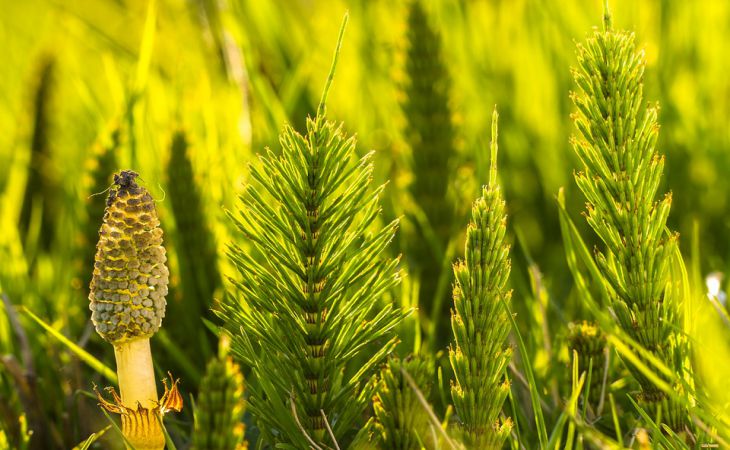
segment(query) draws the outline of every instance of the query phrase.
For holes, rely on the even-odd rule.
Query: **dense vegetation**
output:
[[[706,445],[730,448],[730,323],[722,274],[730,262],[727,215],[730,94],[726,53],[730,36],[730,6],[724,2],[585,2],[420,0],[307,2],[138,0],[58,3],[33,0],[4,3],[0,23],[4,67],[0,76],[0,448],[288,449],[697,448]]]

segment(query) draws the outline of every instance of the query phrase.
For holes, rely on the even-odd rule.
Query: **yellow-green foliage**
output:
[[[197,365],[203,365],[210,354],[208,348],[214,340],[212,335],[199,329],[198,325],[204,318],[209,320],[213,318],[211,307],[214,301],[216,290],[220,288],[222,281],[220,276],[215,239],[210,226],[210,209],[206,207],[191,159],[193,151],[184,131],[178,130],[173,134],[170,146],[170,156],[166,166],[167,184],[166,192],[175,222],[175,232],[170,241],[174,244],[177,256],[178,282],[173,285],[169,311],[181,317],[186,326],[171,330],[171,337],[186,348],[196,349],[189,358]]]
[[[569,323],[567,341],[571,358],[574,350],[578,355],[578,367],[579,373],[588,373],[590,369],[590,384],[586,388],[591,399],[597,399],[600,393],[598,390],[601,386],[605,365],[605,360],[604,353],[606,346],[606,341],[601,330],[596,324],[584,321],[580,323]]]
[[[437,296],[440,277],[449,275],[442,270],[445,252],[453,231],[454,206],[447,197],[455,154],[455,139],[449,102],[451,84],[447,68],[443,61],[441,36],[435,31],[420,0],[412,0],[409,6],[407,28],[408,47],[406,56],[405,69],[407,78],[404,95],[403,111],[407,124],[404,134],[411,149],[411,170],[413,177],[409,190],[419,210],[414,213],[415,231],[407,243],[408,256],[420,280],[419,306],[427,315],[438,317],[448,315],[448,303]],[[442,320],[440,330],[435,330],[444,336],[445,324]]]
[[[449,349],[449,357],[455,378],[451,385],[451,394],[465,443],[471,448],[501,448],[512,428],[512,420],[499,418],[502,407],[511,386],[505,375],[513,351],[506,341],[510,328],[507,309],[511,300],[511,292],[506,287],[512,265],[509,258],[509,245],[505,242],[506,224],[505,203],[496,177],[497,139],[497,112],[495,108],[492,120],[491,165],[489,183],[483,187],[481,196],[473,203],[471,221],[467,229],[465,249],[465,260],[454,264],[455,282],[453,292],[453,309],[451,321],[455,344]]]
[[[84,178],[85,210],[86,215],[84,228],[78,234],[78,259],[76,263],[78,270],[79,283],[85,286],[91,278],[93,270],[93,264],[99,233],[99,226],[102,222],[105,208],[103,193],[107,190],[112,180],[112,176],[117,170],[117,153],[120,148],[122,137],[122,131],[120,127],[115,126],[108,132],[103,133],[101,140],[95,144],[91,155],[86,162],[86,174]]]
[[[53,118],[53,112],[52,105],[56,80],[54,76],[56,63],[52,57],[45,57],[41,60],[37,73],[37,80],[34,80],[35,89],[33,96],[32,108],[34,115],[30,148],[30,160],[28,168],[28,174],[19,225],[20,230],[26,234],[30,231],[30,227],[34,225],[38,227],[35,232],[40,245],[46,250],[50,246],[55,232],[54,226],[58,207],[57,203],[59,194],[54,183],[58,175],[54,166],[54,156],[52,152],[51,130]]]
[[[427,398],[441,427],[430,427],[443,448],[451,448],[443,431],[459,442],[464,409],[455,411],[449,383],[457,378],[448,359],[450,313],[469,316],[467,295],[453,305],[451,263],[465,258],[465,223],[489,173],[488,126],[495,103],[500,107],[500,191],[508,217],[504,241],[512,243],[510,285],[514,290],[507,333],[496,313],[487,317],[501,349],[514,348],[508,370],[492,379],[500,405],[479,410],[514,423],[504,448],[616,448],[630,446],[637,428],[643,444],[658,448],[730,447],[730,358],[727,307],[718,306],[729,283],[726,276],[708,298],[703,278],[708,272],[730,272],[727,210],[730,203],[730,76],[730,1],[610,0],[615,24],[635,33],[592,31],[600,23],[602,0],[417,1],[305,0],[113,0],[71,1],[25,0],[3,2],[0,18],[0,340],[0,425],[11,448],[72,448],[110,425],[94,399],[82,394],[95,385],[113,384],[115,359],[111,348],[92,330],[85,291],[94,270],[92,259],[110,170],[134,169],[155,201],[168,250],[171,287],[164,328],[150,339],[158,379],[166,369],[181,378],[180,387],[195,398],[222,326],[241,334],[236,313],[210,318],[217,301],[246,317],[252,349],[237,343],[231,355],[247,376],[245,420],[252,447],[286,443],[282,435],[296,435],[295,448],[314,447],[302,429],[321,446],[347,448],[360,427],[374,418],[372,378],[394,346],[399,358],[418,351],[434,358],[438,381]],[[568,139],[576,131],[570,112],[591,119],[571,102],[570,91],[599,109],[629,99],[638,130],[646,124],[647,135],[630,137],[657,146],[633,161],[617,158],[619,170],[589,173]],[[640,163],[640,175],[660,177],[655,196],[644,195],[637,212],[614,217],[605,195],[590,197],[592,223],[611,222],[614,233],[594,233],[587,221],[578,219],[586,201],[572,177],[579,170],[588,176],[580,184],[604,183],[595,193],[622,196],[623,166]],[[341,18],[348,9],[351,19],[325,116],[343,127],[313,127],[346,147],[349,161],[338,150],[325,166],[315,160],[304,176],[294,176],[318,147],[309,133]],[[363,187],[360,179],[321,199],[318,212],[308,201],[309,178],[318,168],[321,182],[352,170],[382,190],[366,188],[361,207],[378,194],[380,207],[340,208],[338,194]],[[311,244],[328,242],[317,264],[300,238],[301,214],[324,217],[329,209],[338,228],[312,236]],[[191,408],[164,424],[178,449],[193,442],[194,414]],[[583,378],[585,357],[598,349],[580,325],[569,341],[569,324],[586,320],[605,338],[605,353],[594,356],[591,379]],[[364,259],[393,276],[370,291],[350,273],[373,274],[357,265]],[[371,332],[384,314],[419,306],[411,318],[381,335]],[[603,96],[602,69],[634,71],[613,97]],[[636,260],[622,246],[643,252],[647,279],[626,275]],[[260,211],[243,233],[225,213]],[[669,235],[658,227],[682,233],[667,265],[651,252],[669,252]],[[671,212],[663,222],[648,212],[662,209],[664,192],[672,192]],[[316,321],[327,329],[328,358],[320,358]],[[112,426],[93,446],[112,449],[119,436]],[[700,343],[687,352],[667,352],[674,339]],[[572,345],[579,352],[578,371],[566,365]],[[245,259],[244,263],[207,250],[217,246]],[[597,140],[595,151],[610,168],[614,161]],[[295,288],[304,273],[307,278],[307,304]],[[680,318],[663,313],[680,301],[686,306]],[[647,123],[646,100],[662,105]],[[577,84],[569,68],[592,70]],[[622,54],[599,49],[600,43],[626,47]],[[463,374],[469,366],[464,349],[456,366]],[[282,195],[286,183],[300,183],[295,195]],[[600,131],[619,130],[615,114]],[[393,235],[394,243],[374,253],[368,245],[384,244]],[[26,417],[30,436],[19,430],[18,417]],[[400,217],[404,228],[396,234],[388,224]],[[681,421],[679,438],[664,427]],[[301,372],[297,368],[314,368],[323,380]],[[592,41],[576,56],[574,42]],[[280,262],[286,257],[298,261],[293,270]],[[643,401],[660,395],[662,408]],[[495,349],[488,361],[505,365]],[[329,269],[325,291],[318,282]],[[257,418],[269,413],[276,418],[265,423]],[[600,268],[593,249],[605,255]],[[278,227],[267,222],[275,210]],[[378,301],[361,301],[363,292]]]
[[[179,257],[178,263],[181,268],[181,282],[184,286],[183,291],[186,308],[195,308],[200,315],[206,314],[215,290],[220,284],[215,242],[208,225],[203,202],[190,158],[190,148],[184,132],[178,131],[172,136],[171,153],[167,167],[168,191],[175,220],[177,235],[176,244]]]
[[[578,110],[573,117],[579,135],[572,140],[572,144],[583,165],[583,171],[576,174],[576,182],[587,199],[587,222],[605,244],[606,250],[596,253],[595,259],[610,290],[611,305],[621,327],[642,346],[679,374],[682,370],[681,307],[669,292],[670,266],[679,235],[666,228],[672,197],[668,194],[655,200],[663,174],[664,158],[656,150],[659,129],[656,106],[645,107],[643,95],[644,86],[645,54],[636,50],[633,33],[613,30],[610,16],[606,10],[603,30],[594,32],[584,43],[578,45],[578,67],[572,72],[579,90],[571,96]],[[663,401],[666,393],[632,365],[630,366],[642,389],[641,398],[650,403]],[[671,406],[664,412],[666,421],[677,431],[683,427],[679,406]]]
[[[245,410],[244,387],[244,380],[239,367],[230,356],[222,356],[213,359],[208,363],[205,375],[201,380],[200,391],[196,404],[195,419],[195,427],[193,435],[193,450],[244,450],[248,447],[244,437],[245,428],[243,418]]]
[[[364,383],[393,350],[397,340],[393,333],[403,314],[395,304],[382,302],[383,295],[399,284],[398,259],[384,256],[399,223],[395,220],[384,226],[372,227],[380,211],[379,196],[383,187],[372,190],[372,153],[356,158],[356,140],[325,116],[327,94],[332,81],[345,26],[345,19],[338,43],[333,64],[315,117],[307,119],[306,134],[300,134],[288,125],[280,136],[280,154],[268,150],[251,169],[252,183],[248,184],[239,210],[229,215],[253,252],[232,244],[228,255],[238,271],[238,278],[230,277],[234,290],[220,305],[218,312],[232,338],[232,348],[259,382],[250,388],[249,409],[257,420],[264,440],[272,445],[303,447],[328,445],[344,440],[363,425],[363,414],[372,397],[370,386]]]
[[[381,448],[397,450],[415,450],[435,448],[433,442],[433,434],[428,414],[423,405],[419,402],[415,389],[419,390],[425,398],[429,398],[432,390],[434,366],[433,360],[428,356],[410,356],[402,360],[396,357],[390,358],[380,373],[373,404],[375,418],[374,425],[375,440]],[[407,377],[411,378],[413,385],[407,381]]]

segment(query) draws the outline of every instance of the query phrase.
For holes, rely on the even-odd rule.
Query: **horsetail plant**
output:
[[[180,320],[185,321],[186,327],[172,330],[174,338],[184,345],[200,348],[201,343],[203,351],[196,352],[205,358],[208,347],[213,345],[213,341],[190,332],[202,318],[212,318],[210,309],[214,295],[222,282],[218,268],[217,253],[215,239],[207,221],[204,201],[195,178],[190,155],[190,146],[183,131],[177,131],[172,138],[170,158],[167,165],[168,189],[170,196],[170,203],[176,226],[176,232],[174,241],[180,274],[180,284],[173,287],[172,294],[171,313],[178,309],[182,312]],[[198,359],[200,365],[204,364],[206,359]]]
[[[601,330],[596,324],[585,321],[578,323],[569,323],[568,328],[567,343],[571,356],[575,351],[578,356],[578,369],[579,373],[588,373],[590,370],[590,382],[585,389],[588,391],[588,399],[592,401],[599,398],[599,392],[605,367],[605,362],[604,353],[606,346],[606,339]]]
[[[441,37],[429,23],[429,18],[419,0],[413,0],[410,4],[407,33],[408,47],[406,58],[407,83],[405,87],[403,109],[407,123],[405,134],[412,153],[412,168],[413,178],[410,188],[411,195],[425,217],[417,221],[417,230],[406,244],[411,262],[419,276],[420,283],[419,298],[419,307],[430,316],[434,327],[432,332],[445,340],[448,334],[448,326],[438,318],[448,316],[447,288],[442,295],[438,292],[440,279],[444,277],[450,278],[447,270],[443,269],[444,256],[450,240],[455,211],[447,196],[452,158],[455,153],[455,136],[449,103],[450,80],[441,53]]]
[[[378,199],[383,187],[370,191],[373,167],[372,152],[357,160],[355,156],[355,139],[344,134],[343,129],[325,118],[325,103],[334,72],[347,16],[341,29],[332,66],[315,118],[307,120],[305,136],[286,126],[280,137],[282,152],[280,156],[269,150],[260,157],[260,164],[251,166],[251,177],[257,184],[247,184],[238,214],[229,214],[252,247],[250,251],[233,244],[228,253],[241,278],[231,280],[239,297],[229,296],[220,304],[219,313],[232,337],[232,350],[251,370],[253,382],[249,384],[249,410],[258,422],[263,442],[286,448],[303,448],[344,445],[361,425],[363,414],[372,396],[372,385],[365,382],[396,345],[393,328],[402,320],[402,311],[380,301],[383,294],[399,282],[398,259],[387,259],[382,253],[394,236],[397,220],[382,228],[374,225],[380,210]]]
[[[221,338],[221,343],[218,357],[211,359],[207,366],[206,372],[201,382],[195,415],[195,424],[192,449],[197,450],[244,450],[248,447],[244,438],[245,426],[243,422],[243,417],[245,410],[244,387],[244,379],[239,367],[228,354],[229,337],[224,334]]]
[[[85,165],[84,190],[87,195],[85,202],[85,220],[82,230],[79,234],[78,239],[77,273],[80,279],[88,280],[92,272],[98,237],[99,225],[103,220],[105,206],[102,197],[94,194],[106,191],[112,176],[117,169],[117,152],[121,144],[122,132],[120,126],[112,126],[110,132],[104,133],[101,140],[95,144],[91,155],[87,160]]]
[[[454,342],[448,353],[455,378],[451,384],[451,394],[455,411],[459,419],[464,443],[468,448],[500,449],[512,430],[511,418],[499,419],[502,406],[510,390],[510,383],[506,376],[506,370],[512,355],[512,349],[507,343],[510,326],[507,308],[511,298],[511,291],[506,288],[511,268],[509,256],[509,244],[505,243],[506,223],[505,205],[497,179],[497,151],[498,115],[495,107],[492,118],[491,160],[488,185],[482,187],[482,195],[473,203],[471,222],[466,230],[465,259],[454,264],[453,308],[451,318]]]
[[[107,401],[96,391],[101,406],[110,411],[121,415],[122,431],[127,441],[138,450],[164,448],[165,440],[159,418],[170,410],[181,411],[182,399],[177,389],[177,381],[173,381],[170,390],[165,382],[165,392],[158,402],[149,339],[159,328],[165,312],[168,277],[165,249],[162,244],[162,232],[153,199],[144,187],[139,186],[136,181],[138,174],[128,169],[116,174],[107,199],[103,223],[100,230],[89,296],[93,322],[99,335],[114,346],[121,398],[113,388],[109,388],[114,402]]]
[[[595,260],[609,289],[610,306],[621,328],[632,338],[676,373],[683,373],[680,337],[681,323],[678,306],[668,293],[670,262],[679,234],[667,231],[666,224],[671,204],[671,194],[654,200],[663,174],[664,158],[655,151],[659,128],[657,121],[657,107],[643,105],[644,53],[635,51],[634,34],[612,29],[610,14],[605,10],[603,31],[596,30],[584,43],[577,46],[578,66],[573,71],[573,77],[580,90],[570,95],[578,111],[572,116],[578,132],[570,141],[583,166],[583,171],[576,174],[576,183],[587,198],[587,222],[606,246],[604,252],[596,251]],[[675,430],[682,428],[682,410],[666,394],[631,363],[629,368],[641,387],[640,398],[656,413],[661,405],[663,421]]]
[[[50,248],[55,231],[55,221],[58,210],[56,176],[52,162],[53,157],[51,136],[53,119],[52,105],[56,87],[55,83],[56,61],[53,56],[43,56],[40,62],[37,74],[38,78],[33,97],[33,126],[30,144],[30,158],[28,170],[28,175],[20,217],[19,229],[22,236],[26,236],[30,230],[34,220],[39,220],[38,240],[42,250],[46,250]],[[41,217],[35,217],[39,212]]]
[[[167,166],[168,184],[172,211],[175,218],[178,240],[177,244],[181,270],[184,295],[188,296],[191,300],[183,302],[190,307],[195,307],[199,315],[206,314],[209,309],[208,305],[216,289],[221,283],[218,268],[215,241],[205,217],[204,203],[194,173],[190,157],[190,147],[184,132],[178,131],[173,135],[170,158]]]
[[[427,412],[420,403],[414,390],[408,383],[405,377],[404,372],[410,375],[425,398],[429,398],[432,386],[432,378],[434,371],[434,361],[428,356],[415,355],[402,359],[392,356],[383,368],[378,378],[377,392],[373,400],[374,418],[374,428],[377,441],[381,448],[396,450],[420,450],[424,448],[436,448],[432,445],[428,445],[432,442],[432,434],[430,430],[430,420]]]

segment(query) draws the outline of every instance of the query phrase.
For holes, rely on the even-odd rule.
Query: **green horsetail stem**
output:
[[[170,158],[167,167],[168,189],[171,207],[175,220],[177,235],[176,246],[181,275],[182,301],[188,317],[199,322],[201,316],[208,316],[214,293],[221,283],[218,267],[215,240],[207,222],[203,199],[196,180],[190,158],[190,147],[184,132],[178,131],[173,135]]]
[[[116,154],[121,144],[122,132],[120,126],[113,126],[110,131],[103,134],[102,139],[94,145],[91,156],[87,160],[85,165],[84,190],[86,194],[85,202],[86,218],[78,238],[77,272],[79,279],[88,280],[93,273],[93,266],[99,234],[99,223],[103,223],[105,205],[103,197],[95,194],[106,191],[113,174],[117,169],[117,159]]]
[[[429,315],[434,325],[431,332],[435,334],[437,343],[445,341],[448,335],[448,324],[441,317],[448,317],[447,290],[441,295],[437,292],[440,278],[451,276],[443,267],[444,256],[451,237],[455,211],[453,204],[447,197],[451,170],[451,162],[455,154],[455,134],[449,102],[450,79],[441,52],[441,37],[429,23],[429,18],[419,0],[412,0],[408,16],[406,68],[407,82],[405,87],[403,109],[407,124],[405,136],[411,150],[413,179],[410,188],[411,195],[427,219],[429,230],[420,229],[408,240],[407,247],[410,261],[420,279],[419,308]]]
[[[579,134],[570,141],[583,166],[583,171],[576,174],[576,182],[587,199],[587,222],[606,246],[604,252],[596,251],[595,258],[610,292],[611,308],[624,331],[676,373],[682,373],[679,331],[681,327],[680,308],[668,295],[670,260],[677,244],[678,234],[667,231],[666,224],[671,204],[671,194],[655,199],[663,175],[664,159],[656,150],[659,127],[657,120],[657,107],[644,107],[643,78],[646,61],[643,51],[636,52],[633,33],[612,30],[610,13],[606,10],[603,30],[596,30],[584,43],[577,46],[578,65],[572,73],[579,90],[570,95],[578,111],[572,116]],[[682,429],[681,408],[668,400],[665,393],[633,366],[628,365],[642,389],[640,398],[656,411],[661,405],[663,420],[675,430]]]
[[[248,446],[244,439],[245,427],[243,420],[246,405],[244,397],[244,379],[239,367],[223,350],[218,357],[213,359],[208,363],[205,375],[201,381],[195,414],[195,424],[192,449],[197,450],[245,450]],[[221,339],[228,339],[225,335]]]
[[[426,444],[432,442],[432,434],[430,428],[430,420],[427,412],[421,404],[416,394],[405,378],[403,371],[410,375],[425,398],[430,398],[435,363],[429,356],[412,356],[404,359],[391,357],[381,371],[378,381],[376,394],[373,400],[373,407],[375,415],[374,428],[377,440],[382,448],[398,450],[419,450],[433,447]]]
[[[137,173],[126,170],[116,174],[107,199],[103,223],[100,230],[89,297],[92,320],[100,336],[114,346],[121,397],[110,387],[113,402],[106,401],[97,393],[101,405],[108,410],[122,415],[122,430],[127,440],[137,449],[163,449],[165,441],[158,417],[171,410],[178,411],[182,408],[182,399],[177,390],[177,381],[173,381],[170,390],[165,383],[165,394],[158,400],[149,339],[159,328],[165,314],[166,296],[168,288],[168,270],[166,266],[166,253],[162,243],[162,232],[153,199],[147,190],[136,183]]]
[[[45,56],[40,60],[33,99],[33,127],[30,145],[30,161],[28,169],[28,175],[21,212],[19,228],[24,237],[32,225],[34,213],[40,212],[40,229],[38,233],[39,243],[42,249],[48,250],[53,238],[57,209],[58,189],[56,175],[52,161],[53,156],[51,139],[53,115],[52,108],[55,87],[56,59],[50,56]]]
[[[372,190],[372,153],[358,158],[355,139],[346,135],[341,127],[326,119],[325,105],[346,23],[344,19],[332,66],[315,119],[307,119],[306,134],[302,135],[287,125],[280,136],[281,152],[267,151],[250,169],[253,183],[247,185],[238,212],[229,214],[250,246],[247,250],[233,243],[228,253],[239,274],[230,279],[236,290],[221,302],[218,312],[232,338],[233,353],[247,366],[256,382],[249,385],[248,409],[258,422],[262,440],[273,447],[298,448],[345,446],[362,425],[364,413],[372,397],[372,385],[367,382],[383,360],[391,353],[397,341],[393,332],[404,314],[390,302],[384,303],[382,297],[399,283],[398,259],[386,257],[385,252],[395,233],[397,220],[382,228],[376,221],[381,211],[378,198],[382,188]]]
[[[600,388],[605,367],[606,360],[604,356],[604,352],[606,347],[606,340],[600,328],[595,324],[584,321],[580,323],[569,323],[567,340],[571,358],[574,350],[578,355],[578,369],[580,373],[591,371],[590,385],[586,387],[588,394],[588,398],[592,401],[599,398]]]
[[[498,115],[495,107],[492,120],[491,163],[489,184],[483,187],[482,196],[473,203],[471,221],[466,231],[465,260],[454,264],[455,283],[453,290],[453,309],[451,319],[454,341],[448,355],[456,378],[451,383],[451,393],[466,448],[500,449],[512,430],[512,420],[499,418],[502,407],[510,389],[510,384],[506,376],[506,370],[512,355],[512,349],[507,343],[510,323],[504,303],[509,304],[512,294],[506,287],[510,272],[509,245],[505,242],[506,226],[505,204],[497,180],[497,125]]]

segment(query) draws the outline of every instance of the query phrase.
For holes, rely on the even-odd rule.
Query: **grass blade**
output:
[[[540,404],[540,396],[538,391],[536,382],[530,361],[530,355],[527,350],[513,314],[505,301],[501,299],[502,305],[507,311],[507,315],[509,319],[514,333],[517,338],[520,355],[525,369],[525,374],[528,380],[531,404],[532,406],[540,444],[540,448],[544,449],[548,449],[548,438],[543,413]]]
[[[98,373],[114,384],[117,384],[117,377],[115,372],[103,363],[67,338],[62,334],[37,316],[25,307],[21,307],[21,312],[23,312],[44,329],[53,337],[63,344],[73,353]]]

